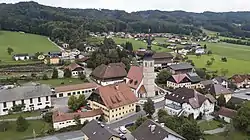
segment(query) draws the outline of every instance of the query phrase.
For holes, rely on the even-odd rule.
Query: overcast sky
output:
[[[178,10],[182,10],[192,12],[197,12],[212,11],[216,12],[235,11],[250,11],[250,0],[33,0],[41,4],[59,7],[72,8],[94,8],[99,9],[99,8],[124,10],[129,12],[143,10],[156,10],[154,9],[169,11]],[[0,3],[15,3],[21,1],[26,1],[24,0],[0,0]]]

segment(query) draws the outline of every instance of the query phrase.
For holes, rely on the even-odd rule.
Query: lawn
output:
[[[246,135],[239,132],[230,132],[228,136],[226,138],[225,133],[220,133],[212,135],[205,135],[205,140],[249,140],[250,137],[249,137]]]
[[[114,40],[117,44],[121,44],[123,43],[125,44],[127,42],[131,42],[133,44],[133,48],[134,50],[138,50],[140,48],[145,48],[147,47],[147,43],[145,43],[145,42],[132,39],[119,38],[115,37],[113,38]],[[152,45],[152,50],[156,51],[157,52],[170,52],[171,50],[160,46],[154,45]]]
[[[43,80],[35,81],[42,84],[47,84],[52,86],[53,87],[65,85],[69,85],[78,84],[84,83],[84,81],[77,78],[69,78],[65,79],[55,79]],[[60,84],[63,82],[64,82],[64,84]]]
[[[210,121],[205,121],[198,124],[200,127],[202,131],[212,130],[218,128],[218,125],[221,124],[221,123],[217,121],[212,120]]]
[[[39,120],[34,120],[32,121],[28,121],[29,123],[29,127],[26,131],[22,132],[17,132],[16,129],[16,122],[10,122],[10,124],[11,128],[5,132],[0,132],[0,139],[3,140],[23,140],[27,138],[31,138],[33,135],[34,137],[33,130],[37,136],[38,135],[45,131],[49,129],[49,124],[44,122],[45,121]]]
[[[0,63],[4,63],[8,64],[13,63],[17,63],[17,62],[12,60],[12,55],[9,55],[7,52],[7,48],[9,47],[13,49],[14,50],[13,54],[23,53],[27,53],[31,55],[37,52],[43,52],[56,51],[60,50],[54,44],[49,41],[47,37],[43,36],[25,33],[14,32],[6,31],[0,31],[0,59],[2,62]]]
[[[21,116],[25,118],[30,117],[39,116],[42,114],[40,112],[36,111],[32,112],[25,112],[16,114],[12,114],[8,115],[0,116],[0,120],[4,119],[8,119],[19,118],[17,117]]]
[[[222,68],[227,69],[228,69],[227,77],[228,76],[232,76],[234,74],[241,74],[250,73],[250,61],[235,59],[231,58],[227,58],[227,62],[222,62],[221,60],[221,56],[217,55],[213,55],[209,56],[208,55],[204,55],[200,57],[197,57],[193,55],[189,55],[188,58],[192,60],[193,60],[194,63],[196,67],[201,68],[205,68],[209,70],[218,70],[218,74],[222,74],[220,72]],[[215,58],[215,60],[211,66],[206,66],[206,62],[212,58]]]

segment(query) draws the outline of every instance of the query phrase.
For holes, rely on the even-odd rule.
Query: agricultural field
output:
[[[11,59],[13,54],[27,53],[31,55],[37,52],[42,52],[57,51],[60,49],[59,48],[49,41],[47,37],[43,36],[25,33],[16,32],[4,31],[0,31],[0,56],[1,64],[12,64],[20,63]],[[8,54],[7,49],[8,47],[12,48],[14,51],[11,56]],[[22,63],[28,63],[26,62],[19,62]]]
[[[53,87],[61,86],[64,85],[68,85],[79,84],[84,83],[84,81],[79,79],[80,78],[64,78],[66,79],[62,78],[63,79],[58,78],[60,79],[55,79],[43,80],[35,81],[42,84],[47,84]]]

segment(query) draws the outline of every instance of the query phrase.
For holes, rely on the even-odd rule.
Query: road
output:
[[[234,97],[237,97],[238,98],[250,100],[250,93],[250,89],[243,89],[237,92],[233,92],[235,93],[231,95]],[[249,94],[249,95],[245,95],[248,94]]]
[[[83,140],[83,136],[84,134],[79,130],[80,131],[75,131],[62,133],[53,135],[54,136],[49,136],[40,138],[30,139],[31,140]]]

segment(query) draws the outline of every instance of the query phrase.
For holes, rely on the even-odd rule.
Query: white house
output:
[[[65,43],[63,43],[62,46],[64,48],[68,48],[69,46],[69,44]]]
[[[193,115],[194,119],[196,119],[200,114],[203,116],[205,116],[211,114],[213,111],[214,113],[214,107],[216,100],[211,96],[205,96],[193,89],[184,88],[180,88],[169,94],[166,94],[165,99],[165,108],[170,115],[177,115],[178,117],[182,115],[186,116]]]
[[[79,117],[80,119],[80,123],[83,124],[84,124],[85,121],[89,121],[89,122],[94,119],[98,120],[101,116],[103,113],[101,109],[97,109],[99,110],[94,110],[83,112],[68,113],[64,113],[57,111],[53,112],[53,117],[52,115],[53,123],[53,128],[56,130],[58,130],[62,128],[70,126],[75,125],[77,124],[75,120],[76,117]]]
[[[81,53],[78,49],[74,49],[71,51],[71,55],[76,56],[81,54]]]
[[[227,108],[223,107],[221,107],[219,111],[217,113],[218,117],[224,120],[225,122],[230,123],[233,117],[235,117],[235,116],[237,112],[237,111]]]
[[[199,48],[195,50],[195,54],[205,54],[205,49],[203,48]]]
[[[14,88],[0,90],[0,115],[4,115],[8,114],[8,110],[12,109],[13,106],[17,105],[24,104],[25,106],[23,111],[27,111],[43,109],[49,107],[51,107],[51,98],[50,96],[52,95],[51,88],[47,85],[25,85],[27,86],[23,86]]]
[[[81,74],[85,74],[85,69],[79,65],[75,63],[72,63],[66,67],[65,68],[65,69],[69,69],[71,71],[72,75],[72,77],[74,77],[79,78],[77,77]]]
[[[17,61],[20,60],[27,60],[31,59],[29,55],[27,54],[15,54],[13,57],[13,59]]]

